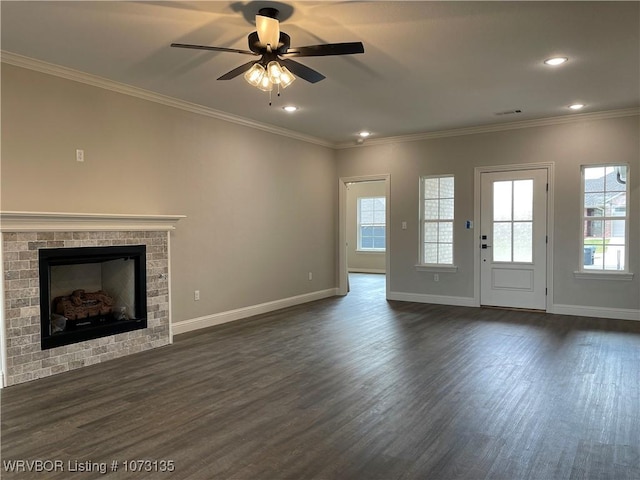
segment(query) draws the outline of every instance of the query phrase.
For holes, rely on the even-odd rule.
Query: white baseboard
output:
[[[554,304],[548,308],[547,313],[553,314],[577,316],[640,321],[640,310],[630,309],[598,307],[573,305],[568,305]],[[388,296],[389,300],[407,301],[411,302],[450,305],[455,306],[478,307],[477,301],[472,297],[461,297],[425,294],[419,294],[400,292],[390,292]]]
[[[478,306],[475,298],[471,297],[443,296],[443,295],[420,294],[400,292],[389,292],[387,298],[390,300],[406,301],[410,302],[448,305],[457,306],[476,307]]]
[[[273,301],[209,315],[173,323],[173,334],[176,335],[250,317],[301,304],[330,297],[337,295],[337,289],[333,288],[324,290]]]
[[[384,274],[387,272],[383,269],[375,269],[359,268],[355,267],[357,268],[350,268],[348,269],[349,273],[365,273],[380,274]]]
[[[548,313],[564,315],[580,316],[591,317],[640,321],[640,310],[630,309],[613,308],[586,306],[572,305],[552,304],[548,309]]]

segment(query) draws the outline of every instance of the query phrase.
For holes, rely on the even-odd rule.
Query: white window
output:
[[[533,189],[534,181],[530,179],[517,180],[495,181],[493,185],[493,226],[492,230],[493,240],[493,262],[508,262],[533,263]]]
[[[363,251],[376,251],[383,252],[386,248],[386,197],[358,197],[357,202],[358,209],[357,216],[358,221],[357,230],[357,240],[358,250]]]
[[[420,214],[421,218],[421,241],[420,262],[424,265],[453,265],[453,236],[454,214],[454,176],[430,176],[421,178],[420,196],[421,200]]]
[[[628,181],[628,167],[623,165],[603,165],[599,166],[582,166],[582,232],[581,271],[614,271],[627,272],[628,256]]]

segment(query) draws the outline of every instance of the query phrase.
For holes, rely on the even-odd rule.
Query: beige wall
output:
[[[338,178],[390,174],[390,269],[387,273],[390,292],[468,298],[474,297],[474,230],[465,230],[464,221],[474,217],[474,168],[480,166],[553,162],[555,170],[553,297],[549,304],[635,310],[640,309],[640,125],[638,116],[596,120],[589,119],[563,124],[497,132],[336,150],[222,121],[87,85],[4,64],[2,68],[2,149],[0,210],[187,215],[172,235],[173,321],[182,321],[336,287],[338,192]],[[630,270],[635,274],[632,281],[577,280],[574,275],[580,260],[580,165],[620,161],[630,164]],[[431,174],[454,174],[456,178],[455,273],[441,273],[437,284],[430,273],[416,271],[418,244],[418,177]],[[75,149],[85,149],[85,163],[75,162]],[[200,302],[192,300],[195,289],[201,292]],[[401,230],[401,222],[407,221],[408,230]]]
[[[478,231],[465,229],[464,221],[474,219],[474,168],[481,166],[555,162],[554,235],[553,297],[549,304],[639,310],[640,303],[640,125],[638,116],[598,120],[585,120],[565,124],[409,142],[366,146],[337,151],[339,177],[390,174],[390,253],[390,266],[387,276],[391,292],[415,294],[452,296],[467,299],[474,297],[474,236]],[[580,165],[618,162],[630,164],[630,270],[635,274],[632,281],[581,280],[574,278],[573,272],[579,268],[580,254]],[[434,282],[432,273],[416,271],[418,248],[418,182],[420,175],[454,174],[456,181],[454,261],[458,267],[458,273],[439,273],[439,282]],[[402,221],[407,221],[408,230],[400,229]]]
[[[346,211],[346,220],[347,224],[346,228],[347,248],[347,264],[349,271],[355,272],[378,273],[384,273],[386,265],[385,252],[365,252],[357,250],[357,199],[360,197],[386,196],[386,187],[384,181],[373,181],[371,182],[355,182],[347,185]]]
[[[185,214],[171,237],[172,305],[174,322],[333,288],[335,284],[335,252],[337,196],[335,154],[331,149],[196,114],[57,77],[2,64],[2,149],[0,210],[32,211],[151,214]],[[75,150],[84,149],[85,163],[75,161]],[[195,289],[200,290],[201,300],[194,302]],[[313,272],[313,281],[308,281],[308,272]]]

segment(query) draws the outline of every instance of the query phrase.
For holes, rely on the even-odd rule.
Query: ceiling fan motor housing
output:
[[[279,11],[274,8],[267,7],[259,9],[258,14],[259,15],[275,19],[278,19]]]

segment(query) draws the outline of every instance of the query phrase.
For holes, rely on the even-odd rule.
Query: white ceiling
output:
[[[264,124],[310,136],[332,144],[354,142],[360,129],[371,130],[372,139],[574,114],[566,106],[577,102],[587,104],[582,113],[640,107],[640,2],[500,2],[393,2],[373,1],[273,2],[93,1],[1,1],[1,44],[2,50],[103,77]],[[199,44],[247,49],[246,36],[254,30],[253,15],[263,6],[275,6],[281,10],[281,30],[291,35],[291,47],[326,43],[363,41],[366,53],[352,56],[300,58],[296,60],[322,73],[328,78],[314,85],[299,79],[268,107],[268,94],[249,86],[241,76],[229,81],[215,81],[217,77],[253,58],[238,54],[169,48],[171,42]],[[543,59],[558,55],[570,57],[567,64],[554,68],[543,65]],[[279,107],[295,103],[301,110],[289,115]],[[499,115],[495,113],[521,109],[519,114]]]

